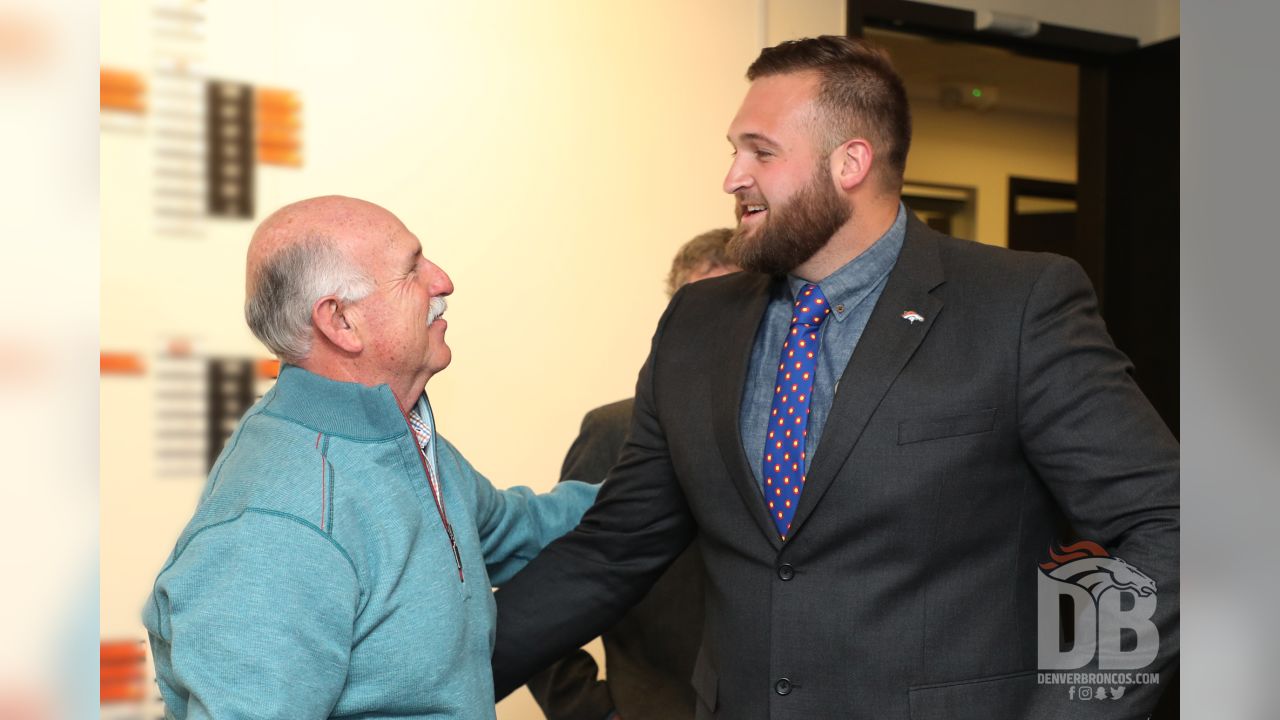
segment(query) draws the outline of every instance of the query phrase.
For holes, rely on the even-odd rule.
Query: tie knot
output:
[[[800,291],[793,308],[793,325],[804,325],[810,327],[817,327],[830,312],[830,308],[819,286],[812,284],[806,284]]]

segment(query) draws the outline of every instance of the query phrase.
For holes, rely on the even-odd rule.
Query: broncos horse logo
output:
[[[1156,583],[1132,565],[1117,557],[1112,556],[1098,544],[1088,541],[1082,541],[1062,548],[1060,553],[1050,549],[1051,562],[1039,563],[1046,575],[1058,581],[1077,585],[1088,591],[1096,603],[1102,594],[1112,588],[1127,589],[1142,597],[1156,595]]]

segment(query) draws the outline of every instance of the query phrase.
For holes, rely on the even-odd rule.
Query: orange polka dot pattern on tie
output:
[[[819,286],[807,283],[801,290],[795,303],[790,329],[782,349],[774,395],[772,399],[763,466],[767,507],[782,540],[786,540],[790,534],[791,524],[805,481],[805,446],[813,380],[816,369],[816,355],[819,349],[821,324],[831,312]]]

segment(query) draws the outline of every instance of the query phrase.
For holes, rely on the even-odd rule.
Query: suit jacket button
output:
[[[792,684],[788,678],[781,678],[774,684],[774,689],[777,694],[783,696],[787,695],[791,692]]]
[[[777,568],[777,573],[779,578],[784,581],[788,581],[794,578],[795,570],[791,564],[783,564]]]

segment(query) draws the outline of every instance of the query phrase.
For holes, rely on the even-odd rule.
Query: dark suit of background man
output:
[[[735,153],[724,187],[737,198],[740,221],[730,248],[746,272],[687,286],[675,295],[659,324],[637,385],[632,427],[622,457],[580,527],[552,545],[497,594],[499,618],[494,667],[500,697],[538,668],[612,624],[696,534],[706,570],[706,616],[693,679],[700,718],[743,720],[1146,717],[1162,686],[1132,685],[1119,700],[1071,700],[1064,686],[1037,685],[1037,575],[1052,543],[1077,537],[1096,542],[1148,575],[1158,588],[1159,655],[1143,672],[1175,673],[1178,645],[1178,445],[1130,378],[1131,365],[1109,339],[1084,271],[1062,256],[1014,252],[939,235],[913,218],[899,203],[911,128],[905,90],[886,58],[853,39],[824,37],[766,48],[749,69],[750,88],[728,131]],[[801,428],[801,493],[765,463],[779,406],[786,429]],[[784,383],[791,337],[819,347],[805,367],[813,386]],[[811,392],[797,412],[792,385]],[[787,508],[780,489],[799,499]]]
[[[679,720],[693,717],[695,701],[690,679],[702,629],[703,584],[701,558],[695,541],[673,562],[646,597],[603,637],[608,679],[599,680],[597,663],[587,651],[578,650],[528,681],[529,690],[549,720]],[[634,399],[626,399],[591,410],[583,419],[581,430],[565,457],[560,479],[602,480],[618,459],[633,413]],[[732,230],[724,228],[706,232],[685,243],[674,257],[667,280],[668,297],[688,283],[739,271],[726,254]]]

